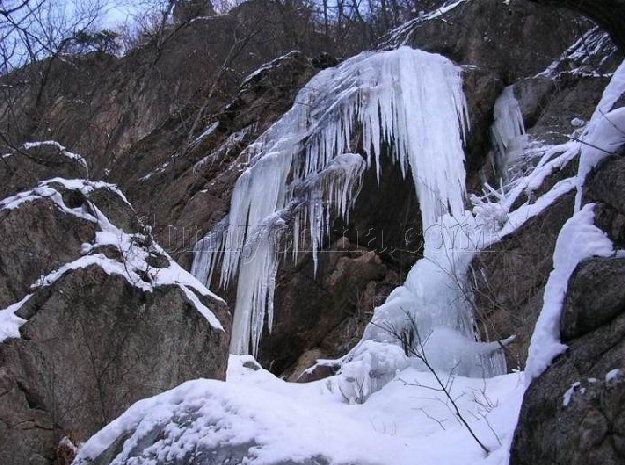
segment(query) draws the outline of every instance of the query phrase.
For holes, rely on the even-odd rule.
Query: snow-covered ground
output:
[[[514,430],[524,388],[522,374],[516,373],[487,379],[456,377],[450,380],[450,389],[463,417],[476,435],[491,452],[486,454],[458,419],[451,404],[442,392],[431,389],[437,385],[431,374],[410,369],[399,372],[395,379],[361,405],[345,404],[335,378],[304,384],[287,383],[263,369],[244,368],[254,362],[251,356],[231,356],[226,382],[211,380],[191,381],[163,394],[140,401],[81,447],[76,463],[82,464],[104,451],[123,433],[132,431],[121,452],[112,463],[151,464],[157,458],[170,460],[200,453],[219,444],[221,448],[252,444],[243,463],[260,465],[278,463],[283,460],[302,461],[308,458],[323,457],[333,464],[450,465],[507,464],[508,447]],[[158,424],[167,424],[163,438],[147,447],[140,445],[143,437],[150,434]]]

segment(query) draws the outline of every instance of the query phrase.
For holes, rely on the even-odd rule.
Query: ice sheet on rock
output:
[[[206,164],[217,161],[241,144],[246,138],[248,138],[254,129],[255,124],[251,124],[240,130],[233,133],[215,150],[195,163],[193,167],[193,173],[195,173],[202,169]],[[146,179],[150,177],[154,173],[145,176]]]
[[[586,32],[580,37],[556,60],[549,65],[546,70],[537,75],[556,79],[562,74],[571,74],[586,77],[605,77],[606,75],[598,72],[617,50],[608,33],[597,27],[593,27]]]
[[[78,179],[67,179],[56,177],[42,182],[43,185],[49,185],[52,183],[59,183],[68,189],[75,189],[79,190],[86,195],[98,189],[106,189],[115,193],[127,206],[132,206],[123,193],[116,184],[114,184],[102,181],[97,181]]]
[[[580,160],[577,178],[577,191],[575,201],[575,208],[578,212],[582,205],[583,188],[587,176],[601,161],[610,156],[616,155],[619,149],[625,145],[625,106],[601,115],[595,120],[591,120],[588,131],[583,137],[584,142],[582,143]]]
[[[240,86],[241,89],[245,88],[261,74],[278,66],[283,62],[300,53],[302,53],[294,50],[289,52],[266,63],[254,71],[244,78]]]
[[[200,135],[195,138],[191,145],[197,145],[209,136],[217,129],[219,125],[219,121],[216,121],[207,126]]]
[[[186,297],[190,302],[209,322],[213,327],[219,329],[223,331],[223,327],[220,322],[211,310],[202,303],[194,292],[184,285],[179,285]]]
[[[365,166],[365,162],[359,154],[345,153],[334,157],[320,173],[311,174],[299,183],[294,185],[293,190],[296,196],[307,208],[301,210],[296,213],[295,224],[296,225],[293,236],[293,256],[297,255],[299,251],[299,229],[303,224],[309,223],[309,232],[312,244],[312,251],[315,275],[318,267],[318,252],[322,247],[324,237],[330,234],[331,221],[329,205],[335,208],[345,221],[349,222],[349,210],[351,198],[357,196]]]
[[[515,180],[510,187],[500,192],[490,188],[487,198],[472,197],[475,207],[471,213],[467,212],[461,217],[444,216],[425,236],[424,259],[415,263],[404,284],[393,291],[384,304],[376,308],[371,324],[366,328],[363,339],[341,362],[343,370],[339,375],[343,380],[345,392],[362,392],[365,387],[365,397],[379,389],[400,369],[410,366],[423,370],[423,363],[405,356],[388,357],[389,345],[397,345],[396,338],[389,329],[397,329],[409,324],[407,313],[414,319],[425,342],[424,352],[433,367],[442,372],[452,372],[475,376],[487,376],[506,373],[505,361],[498,342],[484,343],[477,341],[474,333],[470,299],[472,294],[467,275],[468,266],[475,253],[511,234],[562,196],[575,189],[577,182],[575,177],[560,181],[533,202],[527,202],[512,211],[512,206],[521,193],[537,189],[552,172],[565,166],[579,153],[579,143],[572,141],[564,145],[541,147],[542,157],[535,168],[528,174]],[[379,357],[384,363],[376,364]]]
[[[497,167],[503,178],[507,182],[513,178],[515,174],[515,165],[519,163],[523,157],[523,151],[526,141],[523,117],[519,104],[514,94],[514,88],[511,86],[505,87],[502,93],[495,103],[494,110],[494,122],[491,129],[492,138],[496,151],[496,157]]]
[[[605,382],[608,384],[613,383],[618,380],[623,378],[623,371],[620,369],[616,368],[611,370],[606,374],[605,378]]]
[[[447,13],[465,2],[470,1],[471,0],[448,0],[441,6],[431,11],[425,12],[421,12],[413,19],[390,31],[387,35],[387,39],[383,41],[382,48],[393,48],[407,44],[414,30],[422,23],[443,17]]]
[[[580,382],[574,382],[567,390],[563,395],[563,398],[562,405],[566,407],[569,406],[570,403],[576,391],[580,388],[581,384]]]
[[[538,198],[535,202],[526,204],[514,211],[508,214],[508,220],[498,234],[502,237],[515,231],[529,219],[537,216],[562,196],[574,190],[577,184],[577,179],[573,177],[558,182],[547,192]]]
[[[67,207],[61,195],[56,189],[49,187],[44,183],[41,183],[40,186],[32,190],[19,193],[0,201],[0,210],[11,210],[19,208],[24,204],[37,201],[43,199],[49,199],[63,212],[91,222],[97,221],[91,214],[82,207],[72,208]]]
[[[207,288],[211,284],[214,267],[213,259],[218,257],[219,249],[222,243],[223,235],[228,226],[228,216],[226,216],[207,234],[194,245],[193,254],[194,258],[190,273],[202,283],[206,283]]]
[[[399,346],[394,343],[381,342],[369,339],[363,339],[342,362],[340,374],[337,378],[340,392],[349,404],[361,404],[367,400],[371,394],[381,389],[395,377],[397,373],[411,365],[410,359]]]
[[[582,142],[580,162],[578,173],[578,190],[575,202],[576,211],[580,210],[582,201],[582,193],[585,180],[590,171],[602,160],[611,155],[615,154],[616,149],[625,144],[625,107],[612,110],[613,106],[625,92],[625,60],[617,70],[603,93],[602,97],[593,114],[588,125],[581,138]]]
[[[414,357],[398,356],[388,359],[388,346],[395,346],[395,353],[402,352],[398,345],[397,331],[415,324],[418,335],[413,348],[424,355],[432,368],[440,372],[479,377],[503,374],[506,370],[505,360],[499,342],[479,342],[475,332],[467,272],[471,261],[477,251],[496,240],[498,235],[468,211],[461,216],[446,215],[424,233],[424,258],[417,261],[409,273],[404,284],[391,292],[384,304],[376,308],[370,324],[366,328],[362,340],[344,359],[339,376],[356,390],[363,386],[365,399],[378,389],[399,370],[409,366],[422,370],[428,370],[423,361]],[[359,376],[354,376],[353,370],[358,371]]]
[[[605,233],[594,225],[594,204],[587,204],[564,224],[556,242],[553,259],[553,268],[545,287],[543,307],[539,316],[531,339],[525,371],[526,385],[528,385],[547,368],[555,357],[563,352],[567,347],[560,342],[560,315],[570,276],[581,261],[592,256],[609,256],[613,254],[612,243]]]
[[[231,351],[235,353],[248,353],[252,333],[261,334],[265,313],[272,319],[272,301],[277,267],[276,248],[284,231],[276,215],[286,214],[296,235],[310,225],[315,253],[320,246],[330,219],[336,215],[346,215],[353,202],[361,170],[354,163],[351,144],[356,127],[362,127],[362,143],[367,167],[373,167],[379,176],[382,166],[382,145],[389,146],[404,175],[411,171],[421,207],[424,229],[433,224],[444,213],[461,214],[464,210],[464,156],[462,141],[467,117],[460,69],[441,56],[403,47],[397,50],[374,53],[363,53],[317,75],[298,93],[295,105],[247,150],[249,166],[239,177],[233,193],[227,227],[217,251],[225,251],[221,257],[221,281],[224,286],[239,272],[239,285],[235,310]],[[330,182],[314,183],[328,171],[334,172]],[[198,271],[198,275],[210,277],[211,271]],[[218,260],[213,256],[209,266],[214,267]],[[301,214],[302,204],[306,204],[306,214]],[[252,350],[258,342],[252,339]]]

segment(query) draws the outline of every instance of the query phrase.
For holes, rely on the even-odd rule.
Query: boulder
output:
[[[602,229],[607,232],[611,239],[621,247],[625,246],[625,205],[621,193],[625,191],[625,158],[619,156],[608,158],[595,169],[587,179],[584,188],[584,200],[597,203],[595,210],[595,222]]]
[[[333,462],[339,465],[349,465],[343,462],[335,462],[321,455],[302,450],[293,458],[281,452],[281,437],[273,434],[276,429],[299,421],[300,410],[288,399],[284,397],[282,407],[269,412],[276,398],[260,389],[256,389],[245,386],[232,386],[211,380],[193,380],[159,395],[138,402],[121,415],[116,422],[105,427],[84,444],[73,463],[77,465],[101,465],[141,463],[166,463],[170,465],[216,465],[249,463],[260,456],[266,465],[328,465]]]
[[[596,258],[580,265],[571,278],[561,317],[561,341],[566,342],[587,334],[608,323],[617,316],[625,312],[625,262],[624,258]]]
[[[132,285],[123,277],[109,275],[96,265],[67,274],[53,285],[36,292],[16,315],[29,319],[21,328],[21,339],[11,339],[0,344],[1,385],[8,395],[0,400],[0,421],[3,444],[0,448],[0,462],[18,465],[44,459],[41,463],[52,463],[58,442],[64,436],[71,436],[74,441],[83,441],[112,420],[138,399],[156,394],[193,378],[204,377],[221,379],[225,377],[227,342],[222,331],[215,330],[187,299],[178,286],[163,286],[150,293]]]
[[[22,204],[20,208],[0,210],[0,246],[3,252],[0,256],[0,308],[4,308],[20,299],[27,294],[30,286],[42,275],[46,275],[80,254],[82,244],[95,239],[96,227],[93,223],[61,211],[51,198],[39,197],[32,201]]]
[[[70,444],[82,442],[117,416],[138,399],[157,394],[190,379],[201,377],[224,379],[228,354],[230,316],[226,305],[175,263],[153,240],[149,230],[140,224],[131,207],[115,187],[107,183],[56,178],[42,183],[37,188],[9,197],[0,203],[0,239],[3,252],[0,262],[0,405],[0,463],[52,465],[71,456]]]
[[[576,465],[600,463],[605,465],[620,464],[625,460],[625,444],[622,439],[625,435],[625,363],[625,296],[617,289],[625,278],[622,259],[594,258],[581,263],[569,281],[567,298],[562,318],[564,339],[568,346],[567,352],[555,360],[550,368],[533,381],[525,394],[511,452],[510,464],[515,465],[565,463]]]

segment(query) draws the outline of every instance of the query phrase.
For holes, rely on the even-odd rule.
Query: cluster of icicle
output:
[[[317,74],[299,93],[292,108],[245,151],[247,166],[235,184],[229,216],[196,246],[192,273],[209,283],[214,268],[221,262],[221,285],[226,286],[238,274],[238,284],[232,334],[231,353],[257,352],[265,318],[271,329],[273,314],[273,298],[281,242],[287,232],[292,235],[293,254],[298,254],[300,233],[308,227],[316,270],[317,254],[333,218],[347,215],[357,194],[363,170],[370,167],[381,175],[383,146],[390,148],[394,162],[398,162],[404,176],[411,171],[420,204],[424,231],[445,214],[461,217],[464,213],[465,176],[463,142],[467,116],[460,69],[442,56],[402,47],[397,50],[362,54]],[[353,142],[358,128],[362,133],[362,157],[354,152]]]

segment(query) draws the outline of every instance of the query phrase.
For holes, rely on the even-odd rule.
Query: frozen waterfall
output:
[[[513,87],[509,86],[504,89],[502,93],[495,103],[494,110],[494,122],[491,129],[493,143],[496,153],[496,161],[497,167],[505,182],[515,177],[518,166],[516,166],[523,156],[523,150],[526,138],[525,133],[523,117],[520,106],[515,96]]]
[[[202,279],[209,281],[214,268],[221,262],[221,284],[225,286],[238,274],[238,285],[231,346],[231,353],[256,353],[265,319],[272,328],[273,300],[280,245],[286,234],[293,234],[293,252],[297,254],[299,234],[308,227],[315,262],[331,220],[338,215],[345,217],[353,204],[364,168],[374,168],[379,178],[382,167],[382,146],[389,147],[404,176],[411,171],[420,204],[424,231],[437,223],[441,216],[464,217],[465,176],[463,142],[467,118],[461,70],[443,56],[403,47],[392,51],[366,52],[319,73],[299,92],[291,109],[242,154],[248,166],[235,184],[229,215],[219,226],[196,245],[193,273]],[[362,147],[352,146],[357,130],[362,130]],[[351,152],[362,148],[363,157]]]

